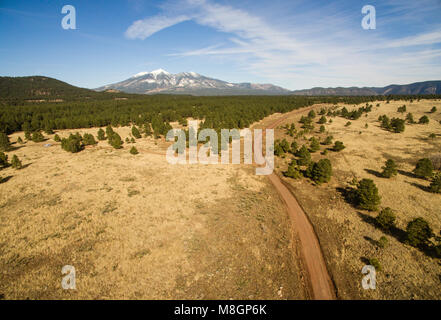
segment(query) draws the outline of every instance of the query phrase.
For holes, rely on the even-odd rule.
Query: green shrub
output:
[[[29,131],[26,131],[25,134],[25,139],[29,141],[30,140],[32,139],[31,134]]]
[[[358,184],[357,188],[355,191],[355,196],[356,204],[362,209],[373,211],[377,210],[378,206],[381,201],[381,199],[378,193],[378,189],[372,179],[362,179]]]
[[[2,152],[0,152],[0,167],[2,168],[7,167],[9,166],[8,159],[8,155]]]
[[[111,125],[108,125],[106,128],[106,133],[108,140],[114,133],[114,131]]]
[[[386,178],[390,178],[393,176],[397,175],[397,167],[396,163],[392,159],[388,159],[386,162],[384,167],[382,167],[383,171],[382,170],[381,176]]]
[[[436,138],[436,134],[435,133],[431,133],[430,135],[429,133],[429,138],[433,140]]]
[[[123,142],[121,139],[120,135],[118,133],[115,132],[109,136],[108,134],[108,142],[113,148],[118,149],[122,148]]]
[[[320,134],[321,133],[324,133],[326,130],[324,125],[321,125],[319,129]]]
[[[393,227],[395,226],[396,215],[395,214],[392,210],[391,208],[387,207],[380,211],[380,212],[376,218],[376,223],[384,230],[389,230]]]
[[[323,116],[319,119],[318,123],[321,124],[325,124],[327,122],[327,118],[324,116]]]
[[[425,115],[423,116],[419,119],[419,124],[428,124],[429,122],[429,118]]]
[[[435,176],[429,187],[429,190],[434,193],[441,193],[441,174],[439,174]]]
[[[312,119],[316,117],[316,114],[314,110],[310,110],[312,111],[309,111],[308,115],[309,116],[307,117]]]
[[[33,142],[41,142],[45,140],[43,135],[40,131],[36,131],[32,133],[32,138],[31,138]]]
[[[296,156],[298,157],[298,161],[297,162],[300,166],[304,166],[308,165],[311,161],[311,155],[305,145],[304,145],[297,151]]]
[[[104,130],[101,128],[100,128],[97,133],[97,136],[98,140],[102,141],[105,140],[106,140],[106,138]]]
[[[326,145],[331,145],[332,143],[333,137],[331,136],[327,136],[324,141],[323,144]]]
[[[320,150],[320,145],[318,141],[314,136],[311,140],[310,146],[310,150],[311,152],[315,152],[319,150]]]
[[[96,145],[97,143],[97,142],[92,134],[85,133],[83,136],[83,141],[84,145]]]
[[[280,144],[280,146],[285,154],[287,152],[290,150],[290,146],[287,140],[285,139],[283,139]]]
[[[420,217],[409,222],[406,228],[406,242],[410,245],[416,247],[420,247],[420,248],[425,246],[429,244],[429,240],[433,235],[432,230],[427,221]]]
[[[399,133],[404,132],[405,128],[405,120],[397,118],[392,118],[391,123],[390,121],[390,126],[395,133]]]
[[[63,138],[61,141],[61,146],[63,150],[73,153],[75,153],[79,152],[84,149],[84,147],[80,138],[76,135],[70,134],[68,138]]]
[[[408,113],[406,117],[406,121],[410,124],[414,124],[415,123],[414,118],[412,113]]]
[[[326,183],[330,181],[332,174],[332,167],[331,163],[329,159],[322,159],[317,162],[312,164],[312,168],[308,170],[308,175],[316,184]]]
[[[135,155],[139,153],[136,147],[134,146],[132,146],[130,150],[130,153],[133,155]]]
[[[384,247],[388,246],[389,241],[388,241],[387,237],[383,236],[381,236],[379,240],[378,239],[377,243],[380,248],[386,248]]]
[[[402,113],[406,112],[407,111],[406,106],[407,105],[403,105],[403,106],[398,108],[397,112]]]
[[[371,265],[375,268],[375,272],[376,270],[377,272],[382,270],[381,264],[380,263],[378,259],[376,258],[370,258],[369,261],[369,265]]]
[[[55,134],[54,139],[55,142],[61,142],[61,139],[59,135],[57,134]]]
[[[436,106],[432,107],[431,111],[429,112],[434,113],[438,110],[437,109]]]
[[[283,173],[285,175],[283,176],[289,177],[294,179],[298,179],[302,177],[302,174],[300,170],[296,164],[294,160],[288,167],[287,171]]]
[[[133,137],[135,137],[137,139],[141,138],[141,135],[137,127],[136,126],[132,126],[131,132],[132,132]]]
[[[10,142],[9,138],[7,134],[3,132],[0,132],[0,150],[3,151],[8,151],[10,148]]]
[[[291,146],[290,153],[295,154],[296,154],[296,153],[298,149],[298,143],[295,141],[294,140],[291,144]]]
[[[344,125],[347,127],[351,125],[352,124],[351,121],[349,121]]]
[[[432,176],[433,172],[433,166],[431,160],[427,158],[419,159],[414,170],[413,171],[415,175],[421,178],[427,178]]]
[[[17,156],[18,155],[13,155],[13,157],[11,161],[11,164],[12,168],[17,169],[21,169],[22,167],[22,163]]]
[[[334,151],[338,152],[344,149],[345,147],[343,143],[344,142],[338,141],[337,140],[334,144],[333,148],[331,149]]]

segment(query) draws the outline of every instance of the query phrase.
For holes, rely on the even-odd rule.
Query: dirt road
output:
[[[327,300],[336,299],[334,287],[328,272],[318,239],[312,226],[308,218],[294,196],[274,172],[268,177],[281,196],[285,203],[292,222],[293,227],[295,232],[298,236],[301,243],[301,251],[308,276],[311,289],[313,294],[313,298],[319,300]],[[304,112],[305,108],[288,113],[265,128],[269,129],[273,129],[289,116],[298,112]],[[305,109],[311,109],[311,107]]]

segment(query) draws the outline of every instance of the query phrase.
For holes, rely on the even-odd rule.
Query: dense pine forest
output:
[[[111,125],[116,127],[134,124],[141,126],[149,124],[157,135],[164,135],[169,127],[168,123],[175,121],[185,123],[184,119],[190,117],[204,120],[202,127],[208,127],[216,129],[225,128],[243,128],[256,121],[276,112],[286,112],[317,103],[329,103],[333,104],[342,103],[351,105],[378,100],[407,99],[431,99],[439,97],[433,95],[417,96],[380,96],[364,97],[356,96],[348,97],[268,96],[218,96],[214,97],[179,95],[139,95],[120,93],[98,92],[87,89],[78,88],[57,80],[45,77],[28,77],[18,78],[0,77],[0,131],[9,134],[16,131],[34,132],[41,130],[48,132],[58,129],[70,129],[96,127]],[[40,99],[45,101],[35,103],[35,99]]]

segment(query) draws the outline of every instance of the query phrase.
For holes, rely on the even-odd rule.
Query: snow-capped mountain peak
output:
[[[163,69],[158,69],[150,72],[141,72],[136,74],[127,80],[97,88],[97,91],[113,89],[129,93],[140,93],[149,94],[161,92],[166,93],[178,93],[191,94],[208,95],[212,94],[216,95],[231,94],[285,94],[289,91],[280,87],[269,85],[246,83],[241,83],[237,84],[211,78],[199,74],[195,72],[184,72],[172,74]]]

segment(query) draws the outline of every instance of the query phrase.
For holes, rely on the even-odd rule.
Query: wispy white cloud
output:
[[[162,16],[157,16],[140,20],[135,21],[126,31],[126,36],[130,39],[141,39],[143,40],[149,37],[155,33],[159,31],[179,23],[185,21],[189,20],[190,18],[184,15],[174,17]]]
[[[163,14],[136,21],[126,30],[126,37],[133,39],[145,39],[155,33],[184,21],[192,20],[197,23],[231,35],[225,42],[181,52],[166,53],[174,57],[207,56],[205,57],[219,56],[237,62],[243,71],[293,89],[323,85],[384,85],[391,82],[400,83],[437,78],[441,69],[438,50],[432,46],[441,42],[441,28],[433,28],[409,35],[391,38],[380,30],[370,31],[360,30],[361,13],[341,10],[333,4],[291,16],[288,23],[286,18],[280,19],[283,23],[276,21],[267,22],[264,16],[259,16],[246,10],[211,2],[207,0],[185,0],[177,2],[168,2],[162,6]],[[416,7],[412,1],[387,0],[389,12],[407,12],[402,14],[412,16],[406,11]],[[427,5],[435,0],[421,0]],[[383,18],[381,24],[391,17],[389,15]],[[354,14],[358,23],[354,26]],[[416,48],[406,49],[406,47],[421,46]]]

